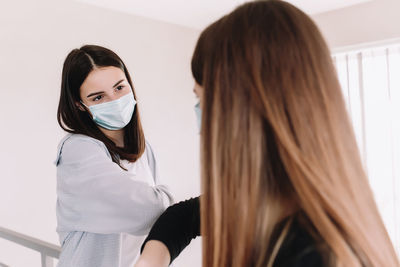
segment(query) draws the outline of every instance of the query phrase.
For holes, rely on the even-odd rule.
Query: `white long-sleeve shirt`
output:
[[[122,164],[128,171],[121,169],[112,159],[105,145],[99,140],[81,134],[69,134],[59,144],[56,161],[57,171],[57,229],[62,247],[58,267],[132,267],[139,253],[140,246],[152,225],[165,209],[173,203],[173,199],[167,187],[159,184],[159,178],[155,158],[150,146],[147,142],[145,152],[134,164],[123,159]]]

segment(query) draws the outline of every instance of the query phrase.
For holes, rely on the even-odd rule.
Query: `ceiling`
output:
[[[199,29],[203,28],[216,19],[227,13],[240,4],[249,1],[243,0],[150,0],[74,0],[76,1],[93,5],[118,11],[144,17],[179,25]],[[325,12],[350,6],[371,1],[373,0],[286,0],[299,7],[307,13],[311,15]]]

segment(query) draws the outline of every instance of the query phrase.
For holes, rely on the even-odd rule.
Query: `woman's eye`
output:
[[[125,87],[122,85],[120,85],[116,87],[117,90],[121,90]]]
[[[93,101],[98,101],[103,97],[100,95],[98,97],[97,95],[94,99],[93,97]]]

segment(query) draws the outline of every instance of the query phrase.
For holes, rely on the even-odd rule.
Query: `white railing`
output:
[[[42,267],[53,267],[53,258],[58,259],[60,254],[61,249],[59,246],[37,239],[17,232],[1,227],[0,228],[0,237],[9,241],[13,242],[41,253],[41,261]],[[0,263],[0,266],[7,266],[6,264]]]

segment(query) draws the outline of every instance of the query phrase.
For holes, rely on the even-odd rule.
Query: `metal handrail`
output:
[[[0,237],[23,246],[39,252],[41,256],[42,267],[53,267],[53,258],[58,259],[60,254],[61,250],[60,246],[55,245],[41,240],[36,238],[25,235],[8,229],[0,227]]]

